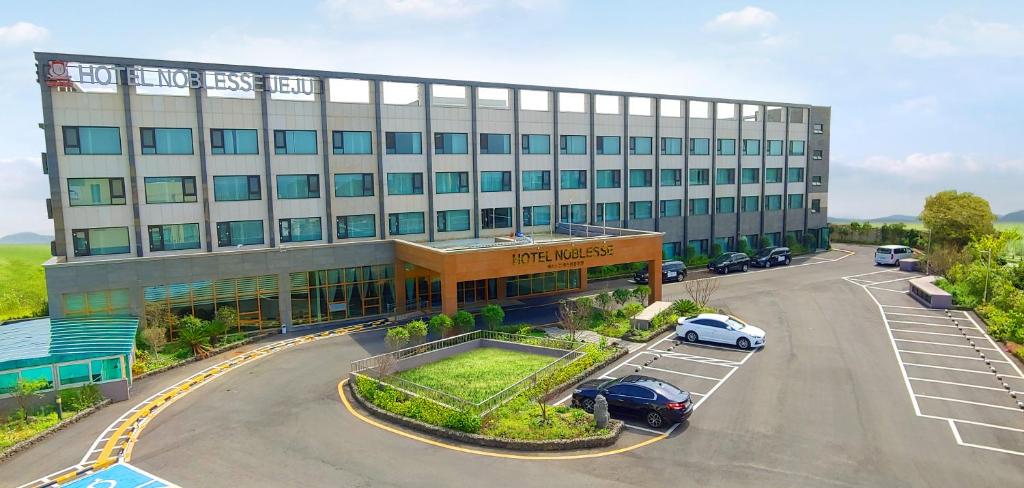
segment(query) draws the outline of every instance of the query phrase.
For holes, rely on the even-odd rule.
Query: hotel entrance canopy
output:
[[[404,281],[405,264],[410,264],[433,271],[441,277],[442,313],[453,314],[457,307],[457,284],[462,282],[575,269],[581,270],[582,288],[586,287],[586,268],[645,261],[650,269],[659,269],[662,256],[662,233],[596,226],[559,224],[553,233],[513,237],[500,237],[416,243],[400,240],[395,240],[396,274],[400,283]],[[651,273],[649,285],[651,289],[650,301],[656,301],[661,299],[661,273]],[[404,297],[398,297],[397,303],[405,303]]]

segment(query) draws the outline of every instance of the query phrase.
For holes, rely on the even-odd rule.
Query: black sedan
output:
[[[725,275],[731,271],[741,271],[745,272],[749,270],[750,264],[750,259],[745,253],[733,252],[726,252],[713,259],[708,265],[708,269]]]
[[[689,393],[659,379],[641,375],[630,375],[622,378],[607,380],[589,380],[579,385],[574,391],[572,397],[572,405],[592,413],[596,396],[601,393],[607,401],[610,415],[640,417],[651,427],[657,428],[686,420],[693,412],[693,403]]]

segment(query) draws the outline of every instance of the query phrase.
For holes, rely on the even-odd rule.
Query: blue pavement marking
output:
[[[145,472],[133,466],[123,463],[119,463],[77,479],[62,486],[67,488],[177,488],[177,486]]]

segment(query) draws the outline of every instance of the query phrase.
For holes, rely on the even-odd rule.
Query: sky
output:
[[[15,2],[0,10],[0,236],[25,230],[52,235],[52,224],[44,215],[48,186],[39,161],[44,145],[39,87],[35,80],[33,51],[42,51],[337,70],[344,71],[815,104],[832,107],[829,216],[864,218],[919,213],[926,195],[945,189],[974,192],[988,199],[997,214],[1024,209],[1024,154],[1018,152],[1024,131],[1024,2],[869,1],[847,2],[794,1],[778,2],[630,2],[547,0],[408,0],[235,1],[107,2]]]

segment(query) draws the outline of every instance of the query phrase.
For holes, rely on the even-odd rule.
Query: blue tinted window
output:
[[[481,209],[480,228],[485,229],[512,228],[512,207],[503,207],[501,208],[489,208]]]
[[[470,229],[470,210],[465,209],[463,210],[449,210],[437,212],[437,228],[438,232],[443,232],[466,231]]]
[[[551,221],[551,210],[550,206],[533,206],[531,207],[523,207],[523,226],[533,226],[550,225]]]
[[[229,154],[259,154],[257,129],[210,129],[211,141],[211,153],[220,155]]]
[[[321,219],[318,217],[301,218],[279,219],[280,242],[292,242],[315,241],[322,239]]]
[[[375,237],[375,215],[371,214],[365,214],[361,215],[355,215],[341,216],[337,217],[337,238],[342,239],[368,237]]]
[[[710,169],[689,169],[689,186],[697,186],[708,185],[710,182]]]
[[[691,155],[710,155],[710,143],[708,138],[691,138],[690,141],[690,151],[689,151]]]
[[[790,148],[789,152],[791,156],[803,156],[805,153],[805,141],[801,140],[790,140]]]
[[[69,155],[121,155],[121,145],[119,127],[88,127],[66,126],[62,128],[64,152]]]
[[[636,201],[629,203],[630,219],[636,219],[641,220],[653,218],[652,201]]]
[[[124,178],[74,178],[68,180],[69,205],[73,207],[80,206],[121,205],[126,204]]]
[[[596,154],[605,155],[614,155],[621,154],[620,140],[620,136],[597,136],[596,141]]]
[[[277,185],[277,194],[279,199],[295,199],[320,198],[320,193],[319,176],[314,174],[302,175],[278,175],[276,179]]]
[[[736,170],[729,168],[720,168],[716,170],[716,185],[735,184],[735,174]]]
[[[662,169],[660,172],[660,186],[681,186],[681,169]]]
[[[480,154],[510,154],[510,134],[498,134],[482,133],[480,136]]]
[[[142,154],[148,155],[157,154],[177,155],[193,154],[192,131],[188,128],[140,128],[141,143]]]
[[[546,170],[522,171],[522,183],[524,191],[551,190],[551,172]]]
[[[198,223],[154,225],[148,227],[149,237],[149,245],[150,251],[168,251],[173,250],[196,249],[200,248],[200,233]]]
[[[468,135],[465,133],[435,133],[434,140],[436,154],[468,154]]]
[[[404,213],[393,213],[389,214],[389,233],[392,235],[398,235],[421,234],[425,232],[424,219],[424,212],[406,212]]]
[[[582,155],[587,154],[586,136],[580,135],[562,135],[560,138],[560,153],[568,155]]]
[[[337,155],[346,154],[372,154],[372,140],[370,131],[334,131],[332,134],[332,143],[333,153]]]
[[[630,154],[639,155],[648,155],[652,154],[652,137],[630,137]]]
[[[788,197],[788,209],[800,209],[804,207],[803,200],[803,194],[789,194]]]
[[[174,177],[144,177],[144,184],[147,204],[178,203],[196,202],[197,198],[195,177],[187,176],[176,176]]]
[[[717,139],[717,155],[735,155],[735,146],[736,142],[735,139]]]
[[[596,183],[595,181],[596,188],[621,188],[621,170],[597,170],[596,173]]]
[[[72,240],[75,257],[81,256],[100,255],[123,254],[130,252],[128,227],[111,227],[109,228],[78,229],[72,230]]]
[[[756,139],[743,139],[743,155],[749,155],[751,156],[760,154],[760,140]]]
[[[494,192],[511,191],[511,172],[505,171],[481,171],[480,192]]]
[[[262,195],[259,175],[236,175],[234,176],[214,176],[214,193],[215,201],[233,201],[260,200]]]
[[[787,181],[795,183],[804,181],[804,168],[789,168],[788,172]]]
[[[595,215],[595,221],[599,223],[608,222],[612,222],[621,220],[621,207],[619,202],[609,202],[607,203],[598,203],[595,207],[596,214]]]
[[[546,134],[527,134],[522,136],[522,154],[550,154],[550,136]]]
[[[741,200],[741,210],[744,212],[757,212],[759,204],[758,200],[758,196],[744,196]]]
[[[335,197],[351,197],[374,196],[374,178],[372,173],[345,173],[343,174],[334,174]]]
[[[689,215],[707,215],[709,212],[709,203],[707,198],[701,198],[699,199],[690,199],[689,204]]]
[[[743,168],[741,171],[741,183],[746,184],[752,184],[759,183],[759,168]]]
[[[764,195],[765,207],[766,210],[780,210],[782,206],[782,195]]]
[[[387,186],[389,195],[404,195],[423,194],[423,184],[422,173],[387,173]]]
[[[688,241],[688,248],[690,248],[690,252],[700,255],[708,255],[708,239],[701,239],[699,240],[692,240]]]
[[[288,154],[317,154],[317,132],[314,130],[274,130],[274,146],[275,154],[283,155]]]
[[[385,134],[386,142],[386,154],[422,154],[421,139],[421,134],[418,132],[388,132]]]
[[[720,197],[716,199],[716,213],[735,213],[735,197]]]
[[[468,193],[468,172],[439,172],[435,174],[435,193],[439,194],[458,193]]]
[[[585,224],[587,220],[587,204],[573,204],[571,205],[560,205],[559,221],[564,223],[569,222],[576,224]]]
[[[764,177],[765,183],[778,183],[782,182],[782,168],[766,168],[764,171]]]
[[[629,172],[629,187],[652,187],[652,170],[648,169],[631,169]]]
[[[661,217],[674,217],[681,216],[681,199],[673,199],[671,200],[664,200],[660,202],[660,213]]]
[[[682,155],[682,138],[677,138],[665,137],[661,139],[661,154],[666,155]]]
[[[768,140],[767,142],[766,155],[771,156],[783,156],[783,140]]]
[[[583,189],[587,188],[586,177],[586,170],[560,170],[560,189]]]
[[[217,222],[217,231],[218,247],[226,247],[250,245],[258,245],[264,243],[264,229],[262,220],[247,220],[243,221]]]

